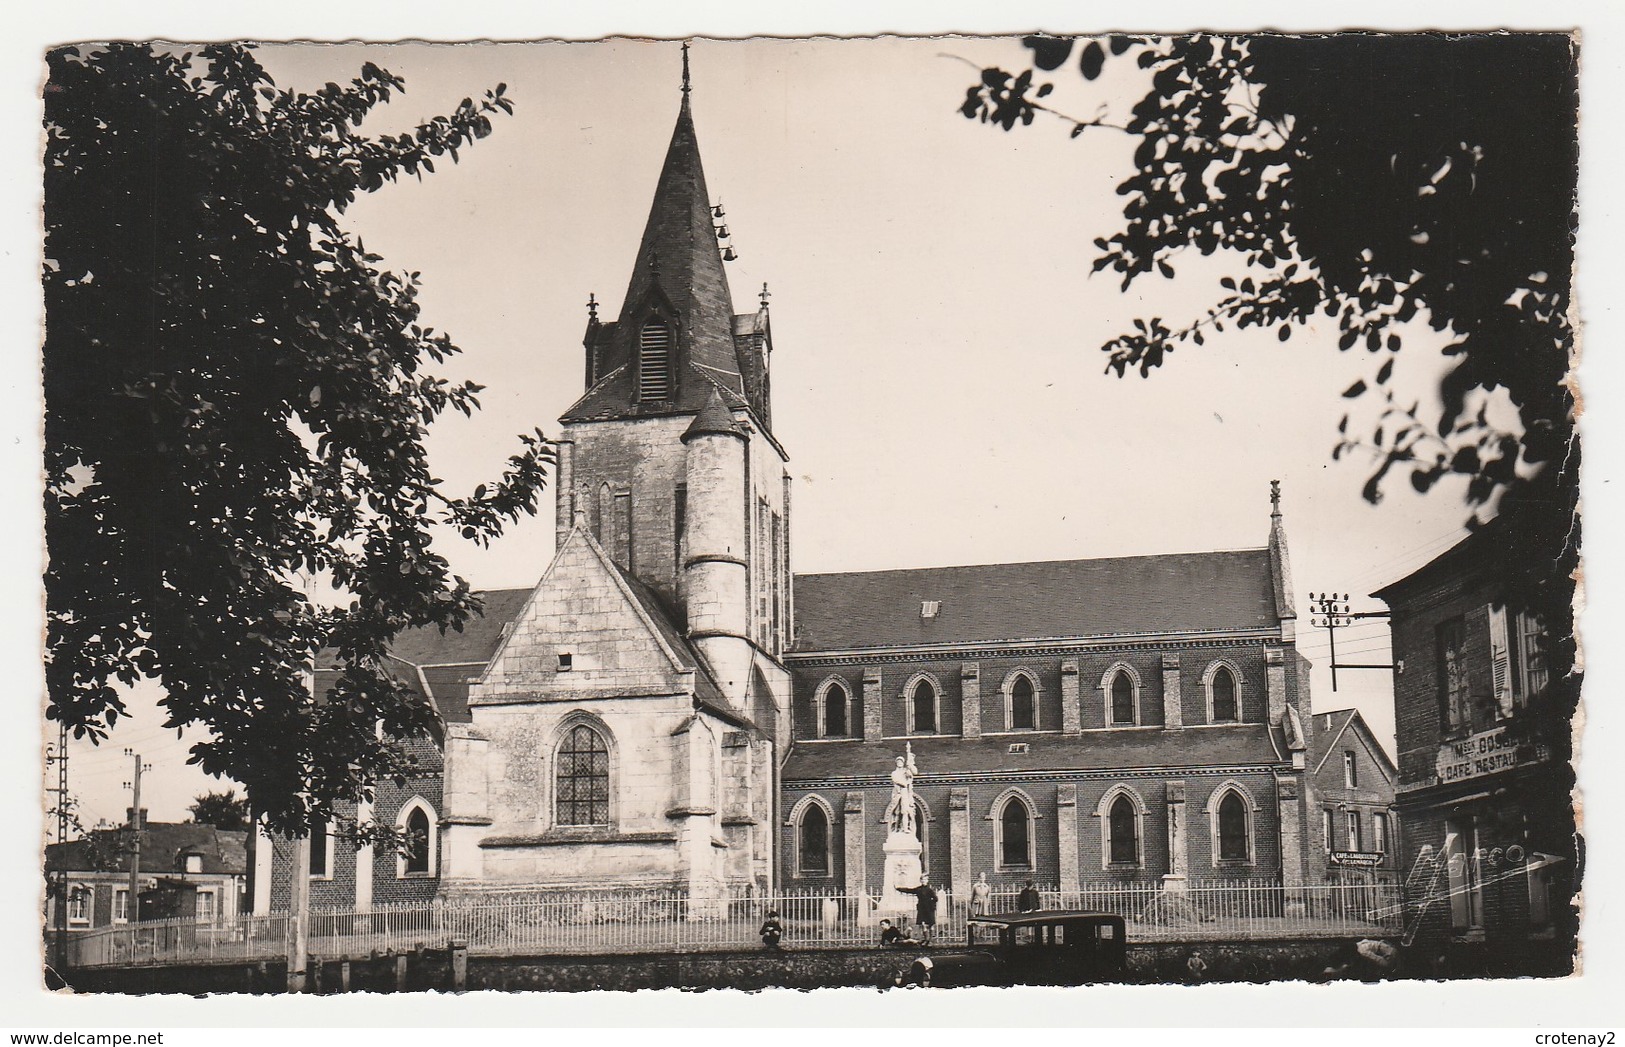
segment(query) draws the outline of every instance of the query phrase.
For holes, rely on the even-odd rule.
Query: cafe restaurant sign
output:
[[[1437,753],[1436,768],[1439,783],[1446,784],[1510,770],[1536,762],[1542,754],[1537,749],[1511,735],[1507,727],[1503,726],[1457,739],[1442,746]]]

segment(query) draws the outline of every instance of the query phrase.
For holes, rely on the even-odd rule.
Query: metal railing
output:
[[[493,955],[568,955],[762,948],[760,930],[768,912],[775,911],[783,928],[782,949],[859,947],[877,944],[880,917],[913,924],[914,912],[878,912],[879,891],[852,896],[799,888],[764,893],[744,885],[702,892],[671,888],[473,892],[458,899],[425,905],[378,905],[367,911],[317,911],[310,913],[309,952],[320,959],[356,958],[466,942],[471,953]],[[1181,890],[1167,890],[1159,883],[1099,883],[1064,891],[1051,887],[1039,889],[1040,907],[1107,911],[1125,917],[1128,941],[1193,941],[1398,935],[1405,910],[1397,884],[1294,886],[1254,883],[1192,884]],[[291,927],[287,913],[218,924],[179,920],[110,927],[80,934],[70,941],[69,965],[83,967],[272,959],[286,955]],[[970,898],[942,893],[932,940],[939,944],[964,943]],[[1018,910],[1018,890],[1001,886],[992,890],[986,909],[994,915]]]
[[[239,916],[228,922],[204,919],[175,919],[108,926],[71,935],[67,941],[67,965],[73,968],[249,961],[287,955],[291,921],[286,912],[264,916]]]

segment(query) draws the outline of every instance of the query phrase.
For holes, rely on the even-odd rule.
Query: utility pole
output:
[[[132,839],[132,850],[127,899],[127,922],[132,925],[139,921],[139,891],[141,856],[141,835],[144,829],[144,819],[141,807],[141,777],[144,770],[150,770],[152,765],[144,765],[141,756],[128,748],[124,748],[124,755],[132,757],[134,765],[132,781],[124,785],[132,790],[132,806],[129,820]]]
[[[308,831],[305,835],[296,839],[294,847],[290,903],[292,927],[289,936],[289,952],[287,962],[287,988],[290,993],[304,992],[306,987],[309,922],[310,868],[310,854],[311,840]]]
[[[54,897],[53,919],[57,943],[56,963],[65,970],[68,964],[67,949],[67,903],[68,899],[67,840],[69,820],[67,726],[65,720],[59,723],[58,738],[54,747],[47,748],[47,765],[55,763],[57,770],[57,784],[55,788],[46,790],[56,795],[57,842],[59,846],[59,862],[53,876],[52,889]]]
[[[1312,614],[1311,625],[1315,627],[1324,627],[1328,633],[1332,690],[1337,691],[1337,669],[1394,669],[1393,663],[1339,663],[1336,656],[1335,637],[1337,629],[1352,625],[1354,621],[1375,618],[1391,618],[1391,612],[1386,610],[1376,611],[1352,612],[1349,594],[1323,593],[1318,594],[1310,593]]]
[[[290,886],[290,919],[292,923],[288,937],[289,952],[286,967],[288,993],[305,992],[307,975],[308,940],[309,936],[311,828],[308,824],[305,833],[295,839]],[[306,687],[314,700],[316,694],[316,652],[312,652],[311,659],[304,673]],[[307,600],[313,600],[315,581],[314,573],[301,573],[301,583]]]

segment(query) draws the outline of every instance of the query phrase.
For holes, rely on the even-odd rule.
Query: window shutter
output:
[[[639,398],[643,401],[663,401],[670,398],[670,358],[671,328],[663,323],[652,321],[643,325],[640,331],[639,354]]]
[[[1491,606],[1489,610],[1489,623],[1492,677],[1495,703],[1500,718],[1510,717],[1513,712],[1513,697],[1508,626],[1506,608]]]

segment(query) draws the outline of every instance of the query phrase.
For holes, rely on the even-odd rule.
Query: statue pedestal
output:
[[[889,834],[883,849],[885,854],[883,889],[876,913],[877,918],[887,918],[896,923],[899,917],[912,922],[916,907],[916,900],[913,895],[901,893],[898,887],[913,887],[922,883],[921,844],[913,834],[894,831]]]

